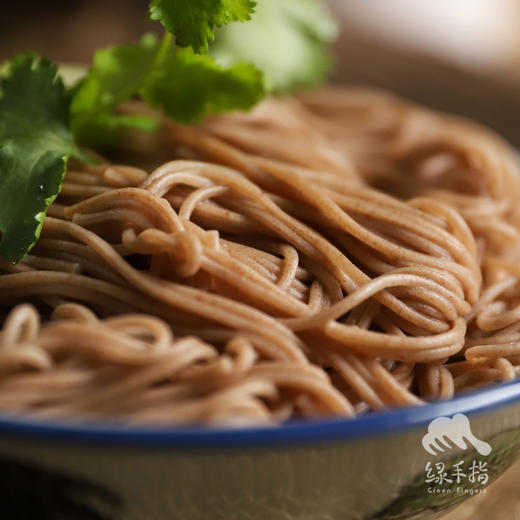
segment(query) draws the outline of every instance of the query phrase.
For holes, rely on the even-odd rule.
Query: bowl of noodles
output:
[[[520,446],[520,269],[519,163],[515,152],[493,132],[468,121],[434,112],[382,92],[363,89],[327,87],[297,96],[267,99],[252,111],[212,116],[200,125],[182,125],[154,112],[160,130],[146,137],[129,134],[122,148],[126,163],[101,157],[96,164],[69,161],[62,189],[43,222],[40,238],[21,263],[0,262],[0,290],[3,324],[0,335],[0,473],[8,490],[6,501],[33,515],[52,509],[59,518],[141,519],[256,518],[368,519],[429,518],[480,492],[512,462]],[[143,109],[136,100],[121,107],[129,117]]]

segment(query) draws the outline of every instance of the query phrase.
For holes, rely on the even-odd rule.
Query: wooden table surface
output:
[[[520,520],[520,459],[501,476],[487,488],[488,490],[487,495],[477,495],[467,500],[461,505],[444,517],[443,520]]]

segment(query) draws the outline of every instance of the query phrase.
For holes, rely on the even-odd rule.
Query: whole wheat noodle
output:
[[[0,337],[0,410],[4,413],[26,413],[41,417],[116,418],[127,422],[224,424],[277,423],[298,417],[351,416],[393,406],[417,405],[494,382],[512,380],[520,373],[520,236],[518,163],[513,151],[491,132],[453,117],[437,114],[382,93],[363,90],[329,88],[295,98],[267,100],[251,113],[213,117],[200,127],[186,127],[161,119],[161,131],[153,136],[131,135],[122,150],[146,168],[105,163],[96,165],[70,164],[58,201],[50,209],[39,241],[21,264],[1,263],[0,301],[5,317]],[[132,112],[143,108],[134,102],[123,109]]]

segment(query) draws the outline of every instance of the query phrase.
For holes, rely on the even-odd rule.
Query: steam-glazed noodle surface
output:
[[[232,424],[282,422],[295,417],[352,416],[392,406],[417,405],[492,383],[514,379],[520,371],[520,237],[518,164],[514,152],[494,134],[471,123],[431,112],[378,92],[330,88],[290,99],[266,101],[252,113],[214,117],[200,127],[184,127],[165,120],[158,135],[129,137],[126,153],[148,169],[104,163],[93,166],[70,163],[61,194],[46,218],[40,240],[21,264],[1,263],[0,296],[4,320],[0,340],[0,411],[45,417],[118,418],[129,422]],[[124,110],[142,109],[134,103]]]

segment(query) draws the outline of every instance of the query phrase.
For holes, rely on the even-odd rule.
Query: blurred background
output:
[[[411,0],[328,0],[343,29],[335,47],[337,67],[333,79],[359,85],[372,85],[386,88],[433,107],[470,116],[495,128],[516,145],[520,147],[520,133],[517,129],[517,119],[520,114],[520,0],[437,0],[430,2]],[[88,62],[95,48],[106,45],[129,42],[152,27],[145,19],[147,0],[28,0],[22,4],[3,2],[0,22],[0,62],[17,52],[33,49],[56,60],[70,62]]]

